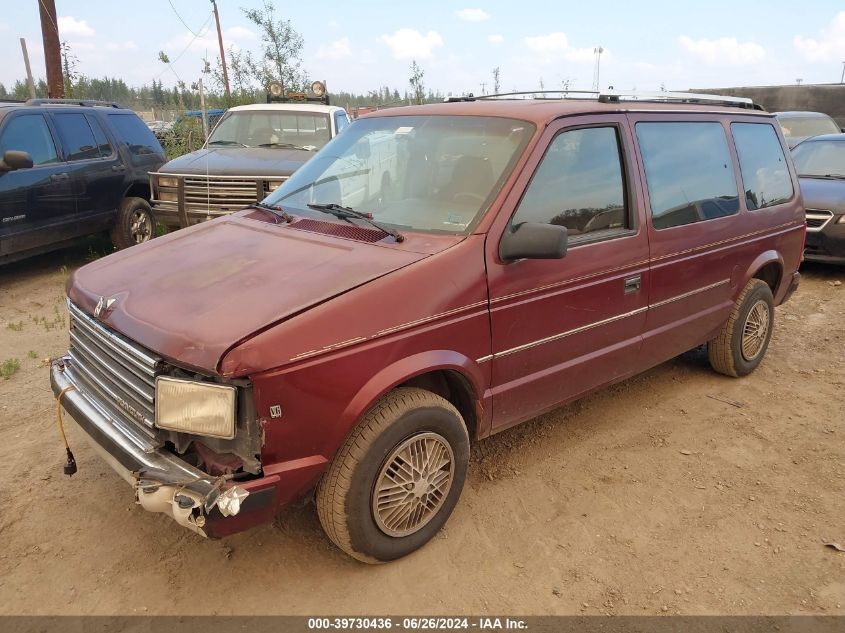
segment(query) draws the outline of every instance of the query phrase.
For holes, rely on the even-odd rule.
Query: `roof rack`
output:
[[[753,102],[750,98],[730,96],[681,92],[632,92],[610,91],[558,90],[541,90],[539,91],[523,91],[477,96],[469,95],[458,97],[449,97],[444,101],[453,102],[484,100],[491,100],[508,97],[519,97],[535,99],[553,99],[596,100],[602,103],[641,102],[680,103],[717,105],[750,109],[763,110],[762,106]]]
[[[61,99],[55,98],[38,98],[26,100],[25,104],[30,106],[45,105],[70,105],[92,107],[109,107],[119,109],[126,109],[120,104],[114,102],[94,100]]]

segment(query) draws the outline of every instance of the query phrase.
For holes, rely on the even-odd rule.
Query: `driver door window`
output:
[[[618,134],[616,127],[596,127],[571,130],[561,133],[553,140],[526,191],[512,220],[513,226],[525,222],[554,224],[567,227],[571,243],[632,228],[627,208]]]
[[[34,166],[49,164],[58,162],[58,157],[54,141],[42,114],[18,116],[9,121],[0,137],[0,156],[8,150],[24,151],[30,154]]]

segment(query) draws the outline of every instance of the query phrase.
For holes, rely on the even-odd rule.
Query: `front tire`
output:
[[[145,199],[136,197],[127,197],[122,202],[118,210],[116,221],[111,231],[112,244],[119,250],[138,244],[146,242],[153,238],[155,234],[155,221],[150,205]]]
[[[708,342],[707,348],[710,364],[715,371],[733,377],[745,376],[753,371],[761,362],[767,350],[772,334],[774,322],[774,305],[771,289],[763,280],[752,279],[741,292],[727,321],[716,338]]]
[[[398,388],[385,396],[367,413],[340,449],[317,488],[317,506],[319,519],[329,539],[350,556],[366,563],[382,563],[403,557],[426,544],[447,521],[459,498],[465,480],[469,458],[469,437],[462,417],[452,404],[440,396],[419,388]]]

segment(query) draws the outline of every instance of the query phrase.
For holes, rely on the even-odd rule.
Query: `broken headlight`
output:
[[[186,433],[229,439],[235,438],[236,405],[237,395],[235,387],[159,376],[156,380],[155,425],[160,428]]]

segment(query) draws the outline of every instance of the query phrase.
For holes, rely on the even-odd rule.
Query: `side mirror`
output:
[[[499,257],[504,261],[511,261],[519,259],[561,259],[566,255],[568,243],[568,232],[566,227],[553,224],[525,222],[514,227],[512,231],[505,231],[499,246]]]
[[[371,155],[371,149],[369,139],[363,138],[357,141],[355,145],[355,156],[360,159],[365,160],[369,159]]]
[[[7,150],[0,161],[0,172],[4,172],[33,167],[33,161],[29,153],[23,151]]]

